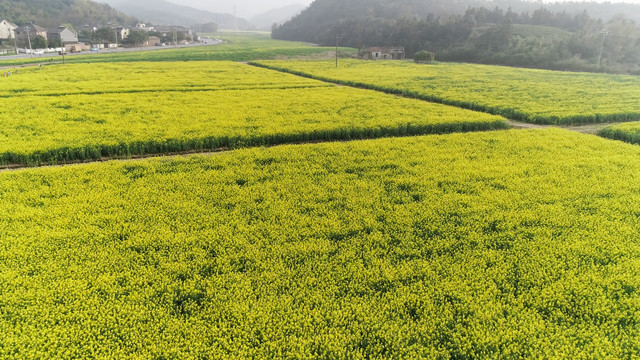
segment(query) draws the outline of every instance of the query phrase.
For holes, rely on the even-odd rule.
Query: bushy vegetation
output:
[[[534,123],[555,124],[566,124],[640,120],[640,103],[636,100],[640,95],[640,79],[635,76],[561,72],[481,65],[446,63],[426,67],[409,62],[390,61],[384,62],[379,61],[343,60],[339,68],[327,61],[267,61],[255,62],[256,65],[332,82],[377,90],[501,115],[511,119]]]
[[[0,358],[261,358],[265,359],[478,358],[633,358],[639,356],[640,328],[640,254],[637,204],[640,200],[640,176],[640,152],[637,147],[559,130],[476,133],[241,150],[207,157],[98,164],[0,173],[0,305]]]
[[[134,25],[137,20],[133,17],[128,16],[110,7],[109,5],[94,1],[88,0],[0,0],[0,18],[8,20],[19,25],[26,24],[33,21],[36,24],[47,28],[60,26],[62,24],[72,24],[79,29],[88,24],[105,24],[110,23],[124,25]]]
[[[640,144],[640,123],[636,122],[632,122],[628,123],[624,123],[620,124],[610,125],[602,129],[598,133],[599,135],[610,139],[619,140],[627,142],[636,144]]]
[[[38,164],[137,155],[269,145],[317,140],[339,140],[508,128],[506,120],[500,117],[368,91],[336,86],[291,75],[232,62],[150,63],[135,63],[62,65],[24,71],[3,80],[3,110],[0,116],[0,164]]]
[[[431,52],[422,50],[414,54],[413,58],[415,63],[432,63],[435,58],[434,54]]]

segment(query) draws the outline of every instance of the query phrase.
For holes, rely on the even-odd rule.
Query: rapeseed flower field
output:
[[[510,119],[533,123],[562,125],[566,124],[612,122],[640,120],[640,104],[637,100],[640,95],[640,79],[636,76],[565,72],[458,63],[419,64],[397,61],[370,61],[349,59],[341,61],[338,68],[326,61],[255,61],[257,65],[333,82],[367,88],[501,115]]]
[[[0,356],[4,358],[230,358],[368,359],[375,358],[631,358],[639,356],[640,277],[639,213],[636,206],[640,199],[640,149],[634,146],[559,129],[488,132],[245,149],[217,154],[0,172]]]

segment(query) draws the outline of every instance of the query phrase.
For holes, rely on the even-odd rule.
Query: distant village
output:
[[[25,53],[38,54],[54,52],[68,52],[72,53],[86,51],[99,51],[105,49],[158,46],[177,45],[184,45],[195,41],[199,41],[198,36],[185,26],[171,25],[152,26],[140,23],[133,27],[128,27],[109,25],[85,25],[80,29],[75,29],[70,25],[61,25],[57,28],[47,29],[32,23],[19,26],[3,18],[0,22],[0,43],[2,47],[0,53],[6,54],[15,53]]]

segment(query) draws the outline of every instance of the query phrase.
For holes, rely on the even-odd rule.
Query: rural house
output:
[[[405,51],[403,47],[370,47],[361,52],[361,58],[369,60],[401,60],[405,59]]]
[[[186,38],[187,37],[192,37],[192,30],[184,26],[174,25],[176,26],[170,25],[164,25],[160,26],[155,26],[154,29],[157,32],[161,33],[165,35],[168,35],[180,33]]]
[[[118,35],[120,40],[123,40],[128,38],[130,33],[130,29],[126,27],[116,27],[117,35]]]
[[[47,32],[47,39],[50,41],[60,40],[61,44],[74,44],[78,43],[78,36],[77,32],[64,26],[59,27],[51,30]]]
[[[29,36],[32,40],[34,37],[39,35],[47,39],[47,31],[46,29],[32,23],[25,26],[17,27],[15,30],[15,36],[17,40],[28,41]]]
[[[150,36],[143,46],[158,46],[162,45],[162,42],[160,38],[156,36]]]
[[[17,27],[18,26],[6,20],[2,20],[1,22],[0,20],[0,39],[6,39],[15,38],[15,34],[14,31]]]

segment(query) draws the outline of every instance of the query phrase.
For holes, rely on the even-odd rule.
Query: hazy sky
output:
[[[295,4],[309,5],[313,0],[167,0],[174,3],[219,13],[226,13],[233,14],[234,6],[237,8],[237,16],[244,18],[248,18],[275,8],[283,7],[288,5]]]
[[[235,5],[237,16],[244,18],[249,18],[253,16],[275,8],[281,7],[293,4],[301,4],[307,6],[314,0],[167,0],[177,4],[190,6],[192,7],[219,13],[226,13],[233,14]],[[640,0],[606,0],[612,2],[623,2],[640,4]],[[545,2],[555,2],[559,0],[542,0]]]

